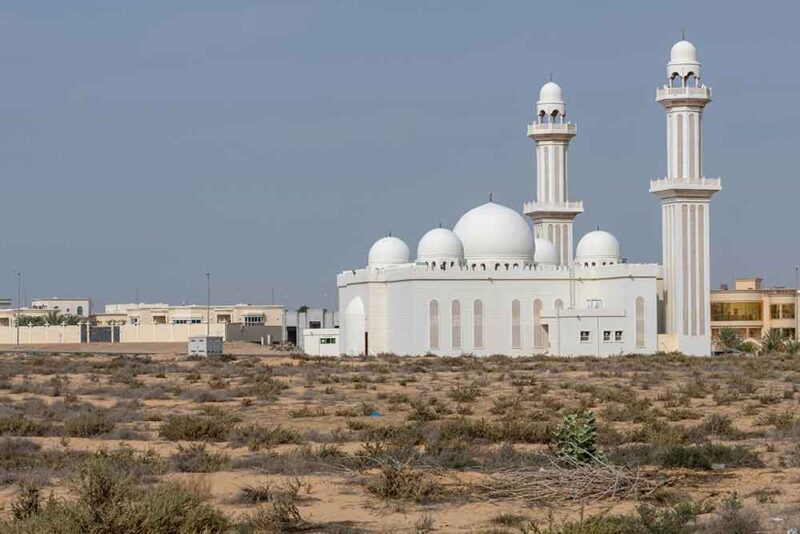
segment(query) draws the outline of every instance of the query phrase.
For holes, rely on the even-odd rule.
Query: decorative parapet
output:
[[[539,214],[575,214],[582,213],[584,210],[582,201],[557,202],[544,202],[530,201],[523,204],[523,210],[526,215]]]
[[[670,99],[699,99],[708,101],[712,99],[712,92],[711,88],[706,86],[694,87],[670,87],[666,85],[657,89],[656,101],[660,101]]]
[[[564,123],[533,123],[528,125],[527,130],[527,135],[530,137],[539,135],[554,134],[563,135],[571,137],[576,135],[577,131],[576,124],[569,122]]]
[[[699,179],[677,178],[665,178],[655,179],[650,181],[650,192],[655,193],[674,190],[691,191],[702,191],[715,192],[721,190],[721,178],[704,178]]]

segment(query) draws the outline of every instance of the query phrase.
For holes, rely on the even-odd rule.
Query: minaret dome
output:
[[[680,78],[684,83],[681,85],[686,85],[687,78],[691,75],[699,79],[701,74],[701,65],[697,58],[697,51],[695,46],[690,41],[682,40],[673,45],[670,54],[670,60],[667,66],[667,76],[673,83],[676,78]]]
[[[537,114],[540,118],[549,117],[554,121],[559,116],[563,118],[566,113],[566,108],[561,87],[556,83],[551,80],[544,84],[540,90],[539,97],[536,108]]]

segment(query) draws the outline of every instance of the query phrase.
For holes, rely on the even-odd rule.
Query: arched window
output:
[[[670,81],[670,86],[674,88],[681,87],[683,81],[680,75],[677,72],[672,74]]]
[[[439,349],[439,308],[437,299],[429,302],[429,343],[430,349]]]
[[[484,345],[483,332],[483,304],[481,300],[475,300],[473,304],[473,344],[475,349],[482,349]]]
[[[563,301],[560,299],[556,299],[554,306],[555,309],[560,311],[563,310]]]
[[[517,349],[522,348],[521,327],[521,305],[520,301],[516,299],[512,301],[511,318],[511,334],[512,348]]]
[[[461,339],[461,315],[460,300],[453,300],[451,303],[451,347],[455,350],[460,350],[462,346]]]
[[[636,298],[635,303],[635,341],[637,347],[645,347],[645,324],[644,309],[645,307],[644,298],[640,296]]]
[[[539,298],[533,300],[533,323],[534,345],[535,348],[546,348],[545,341],[544,330],[541,324],[541,316],[542,302]]]
[[[690,72],[687,76],[686,78],[685,85],[688,87],[697,87],[698,85],[698,80],[694,73]]]

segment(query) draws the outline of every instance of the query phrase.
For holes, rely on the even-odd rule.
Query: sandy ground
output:
[[[744,446],[756,452],[765,464],[763,468],[728,467],[712,470],[645,468],[654,476],[670,479],[667,502],[645,501],[656,506],[688,499],[716,505],[735,494],[744,506],[757,510],[763,520],[764,532],[783,532],[800,524],[800,429],[781,432],[766,422],[770,416],[799,413],[795,387],[800,384],[800,362],[780,357],[756,359],[687,361],[678,359],[555,360],[551,359],[495,360],[485,364],[460,366],[434,362],[430,358],[322,360],[291,356],[246,343],[227,343],[225,352],[237,359],[213,364],[186,360],[184,344],[161,344],[111,344],[23,347],[24,356],[0,347],[0,373],[12,386],[0,392],[3,407],[22,407],[34,401],[58,408],[68,393],[99,408],[114,409],[120,401],[141,403],[127,419],[117,420],[115,432],[127,428],[135,435],[126,439],[105,435],[64,440],[60,434],[28,437],[46,449],[88,451],[126,445],[138,450],[153,450],[166,459],[187,442],[168,441],[159,435],[159,427],[168,415],[198,413],[209,407],[237,416],[243,424],[287,427],[307,436],[313,447],[332,441],[344,452],[353,453],[363,445],[353,427],[359,424],[402,425],[408,423],[416,400],[437,397],[451,409],[443,420],[460,417],[498,419],[497,406],[504,399],[519,397],[522,417],[532,420],[551,415],[555,420],[579,407],[592,408],[602,426],[622,432],[639,428],[643,423],[609,415],[626,407],[613,399],[615,392],[632,391],[649,404],[649,417],[663,419],[677,407],[693,414],[691,419],[672,419],[667,423],[691,428],[712,415],[726,417],[745,437],[707,435],[708,442]],[[380,499],[366,490],[364,481],[376,472],[302,472],[289,476],[228,467],[213,473],[169,473],[163,478],[181,481],[201,490],[217,506],[235,518],[251,512],[254,507],[234,502],[241,487],[264,484],[279,485],[296,478],[305,484],[299,506],[305,520],[319,524],[333,523],[368,532],[416,532],[422,520],[430,519],[436,532],[519,532],[519,528],[499,525],[493,520],[502,514],[514,514],[543,525],[550,519],[557,523],[596,513],[632,513],[641,502],[633,499],[536,503],[512,500],[489,502],[465,495],[428,505]],[[289,386],[273,399],[244,398],[229,392],[246,383],[247,376],[262,369]],[[123,355],[135,356],[144,362],[135,374],[136,386],[112,379],[119,371],[110,365]],[[224,453],[232,461],[259,454],[225,441],[208,445],[209,449]],[[446,485],[454,479],[465,485],[487,473],[447,470],[439,473]],[[473,400],[458,402],[453,397],[454,388],[474,382],[481,392]],[[15,484],[0,485],[0,507],[7,513],[17,491]],[[48,490],[68,497],[68,481],[54,476]],[[279,445],[261,452],[283,454],[296,450],[298,445]],[[196,401],[191,396],[205,392],[223,394],[213,401]],[[65,384],[57,395],[48,389],[56,377]],[[517,443],[521,450],[545,450],[543,445]],[[483,452],[499,447],[501,443],[476,443]],[[361,410],[367,404],[381,415],[368,418]],[[151,393],[160,387],[172,391],[157,397]],[[214,380],[225,384],[222,388],[209,387]]]

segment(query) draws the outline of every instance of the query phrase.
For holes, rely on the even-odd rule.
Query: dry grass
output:
[[[76,501],[88,485],[86,462],[106,462],[127,481],[119,510],[95,506],[98,514],[122,510],[148,521],[132,498],[162,499],[181,514],[203,513],[211,523],[240,531],[418,532],[439,531],[617,532],[656,531],[642,525],[679,526],[663,532],[720,532],[738,525],[758,525],[769,533],[767,518],[780,517],[783,531],[799,526],[800,470],[800,423],[796,385],[800,385],[800,357],[777,355],[693,359],[678,355],[626,356],[609,359],[397,357],[329,359],[292,355],[255,355],[244,350],[233,358],[188,360],[179,354],[0,355],[0,503],[5,531],[26,532],[57,520],[64,510],[87,512],[93,507]],[[599,459],[589,465],[566,465],[551,453],[553,433],[565,415],[587,410],[597,415]],[[737,491],[739,505],[724,504]],[[691,502],[681,509],[676,500]]]

